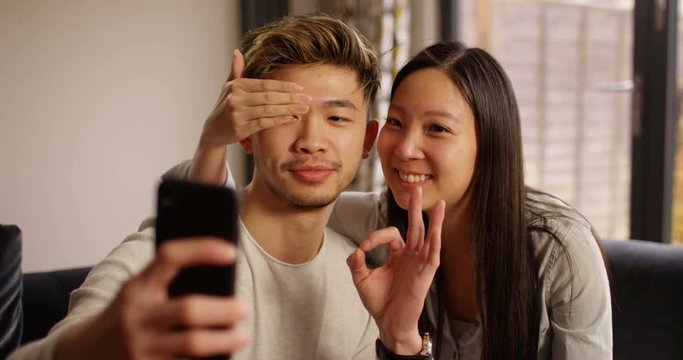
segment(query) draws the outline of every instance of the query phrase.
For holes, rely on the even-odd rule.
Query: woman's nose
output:
[[[400,158],[406,160],[416,159],[420,159],[424,157],[424,153],[422,151],[422,140],[420,135],[413,132],[405,132],[399,140],[395,149],[395,154]]]

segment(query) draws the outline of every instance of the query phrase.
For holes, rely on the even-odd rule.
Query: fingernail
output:
[[[238,342],[241,343],[245,343],[250,341],[251,339],[251,335],[248,333],[242,330],[240,330],[235,333]]]
[[[311,101],[312,101],[312,96],[311,96],[307,94],[301,94],[299,97],[300,102],[307,103]]]
[[[233,258],[236,256],[236,251],[235,247],[231,244],[227,244],[230,245],[226,248],[225,252],[228,257]]]
[[[300,92],[303,91],[303,87],[295,83],[292,83],[291,90],[296,92]]]
[[[242,314],[245,318],[251,315],[251,307],[246,303],[242,301],[239,301],[236,303],[238,307],[237,311]]]

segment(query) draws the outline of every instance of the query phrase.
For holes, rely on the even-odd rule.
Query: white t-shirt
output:
[[[253,332],[253,341],[250,347],[234,355],[234,359],[375,359],[374,346],[378,333],[375,323],[363,306],[355,288],[345,258],[357,248],[353,243],[330,229],[326,229],[324,241],[317,256],[311,261],[301,264],[286,264],[272,257],[252,238],[245,226],[241,223],[241,250],[238,260],[237,283],[237,295],[254,305],[253,317],[244,325]]]

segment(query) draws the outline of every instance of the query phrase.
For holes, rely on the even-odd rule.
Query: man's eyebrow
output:
[[[327,100],[322,103],[326,107],[343,107],[352,109],[357,111],[357,107],[350,100],[346,99],[334,99],[330,100]]]

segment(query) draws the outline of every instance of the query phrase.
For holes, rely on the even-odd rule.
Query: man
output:
[[[365,37],[342,22],[325,16],[288,17],[255,30],[243,39],[244,60],[237,50],[233,55],[232,72],[213,113],[208,118],[194,159],[224,158],[226,144],[239,139],[243,150],[254,154],[255,165],[253,181],[241,192],[239,253],[220,240],[203,238],[171,241],[154,256],[153,229],[149,220],[92,270],[82,287],[72,294],[70,314],[45,339],[19,350],[11,359],[34,358],[77,359],[166,358],[234,353],[233,359],[331,359],[374,358],[375,324],[362,305],[344,260],[356,249],[351,241],[325,227],[338,194],[349,184],[374,141],[378,124],[368,120],[368,107],[379,85],[379,58]],[[228,299],[194,295],[169,300],[166,293],[167,285],[182,267],[199,264],[228,264],[237,261],[236,297]],[[200,180],[218,176],[191,170],[190,178]],[[218,131],[227,124],[244,124],[233,131]],[[250,307],[254,316],[246,317]]]

